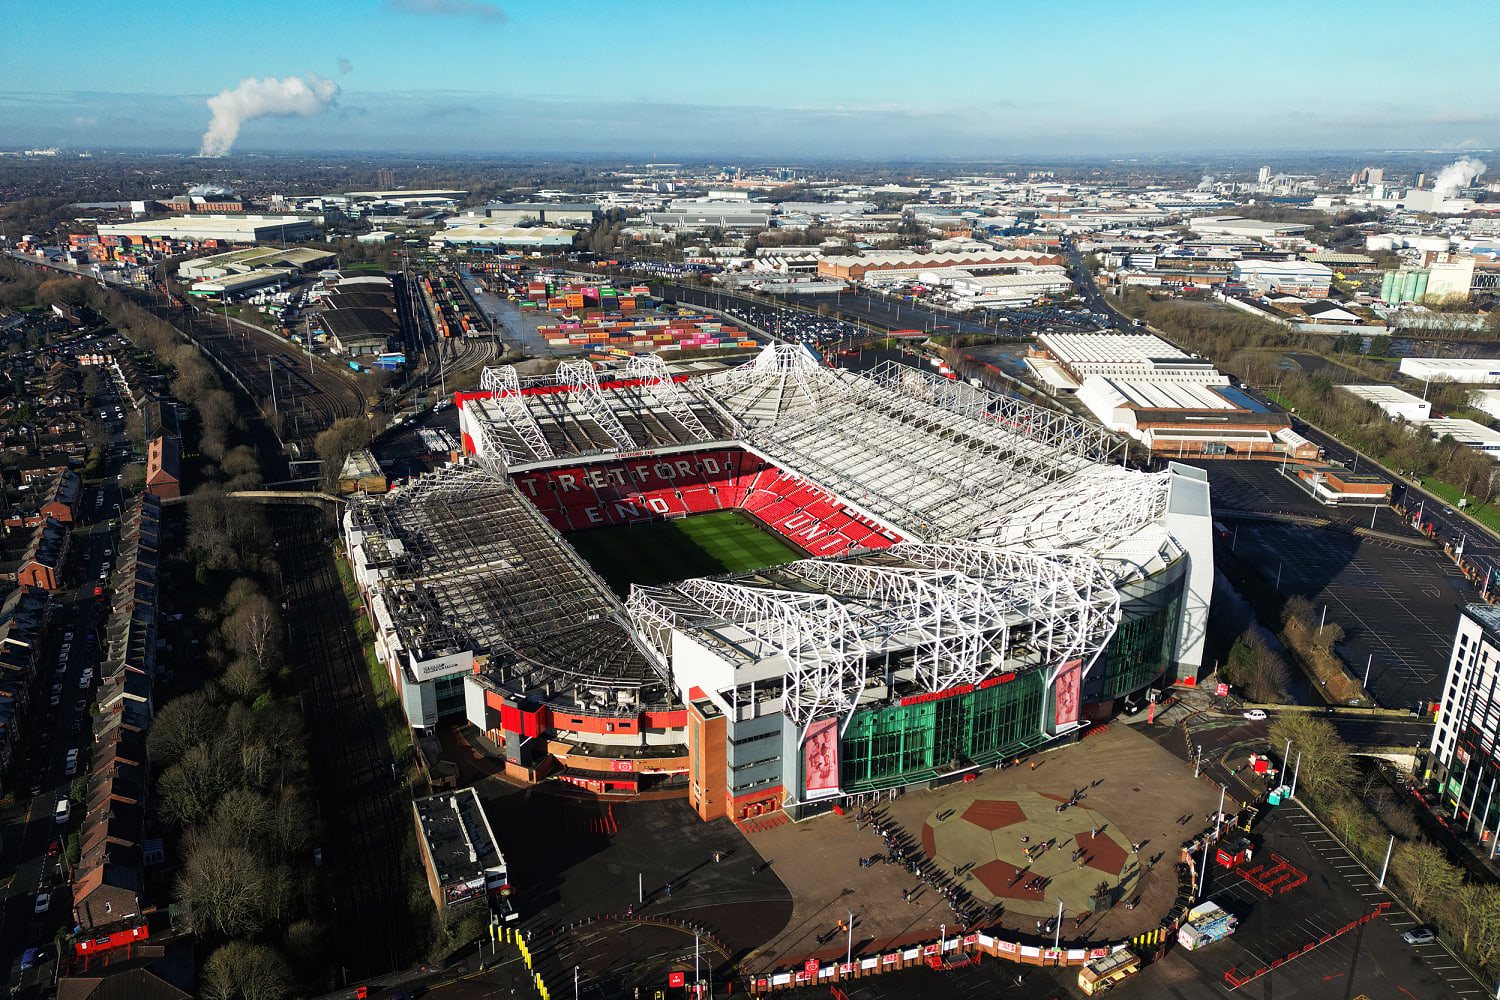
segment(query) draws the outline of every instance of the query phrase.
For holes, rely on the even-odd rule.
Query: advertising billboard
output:
[[[805,797],[812,798],[834,793],[838,788],[839,773],[838,750],[838,731],[835,719],[825,719],[810,724],[804,747],[804,780]]]
[[[1079,716],[1082,660],[1074,659],[1063,664],[1057,675],[1054,683],[1055,703],[1055,724],[1058,729],[1071,726],[1077,723]]]

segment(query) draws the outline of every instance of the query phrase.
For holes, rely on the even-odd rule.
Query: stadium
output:
[[[866,374],[828,368],[804,347],[777,343],[739,367],[675,376],[656,355],[638,357],[604,383],[589,361],[564,361],[553,376],[522,379],[512,367],[486,369],[480,391],[457,396],[465,459],[383,496],[356,497],[344,515],[344,541],[386,664],[414,727],[461,715],[493,742],[517,780],[562,780],[603,794],[683,787],[702,818],[804,817],[861,794],[949,780],[1076,736],[1164,678],[1196,680],[1213,571],[1207,480],[1199,470],[1176,465],[1152,474],[1122,467],[1123,442],[1096,425],[891,361]]]

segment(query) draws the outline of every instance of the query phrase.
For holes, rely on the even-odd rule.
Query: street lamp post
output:
[[[1060,950],[1060,932],[1063,916],[1064,900],[1059,895],[1058,900],[1058,910],[1054,932],[1054,951]]]
[[[1299,751],[1294,769],[1293,779],[1290,788],[1290,797],[1296,798],[1296,789],[1300,772],[1300,762],[1302,753]]]
[[[846,963],[852,963],[852,925],[853,921],[852,908],[846,908],[847,919],[846,926],[847,932]]]

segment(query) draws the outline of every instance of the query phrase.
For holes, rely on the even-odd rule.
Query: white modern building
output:
[[[1426,291],[1427,299],[1442,299],[1454,296],[1467,298],[1470,293],[1473,282],[1475,266],[1475,259],[1470,256],[1452,258],[1435,262],[1429,267],[1429,278]]]
[[[1402,358],[1398,370],[1400,374],[1423,382],[1446,381],[1460,384],[1479,385],[1500,385],[1500,359],[1420,358]]]
[[[1190,220],[1189,227],[1192,232],[1207,235],[1223,235],[1256,238],[1266,238],[1296,234],[1310,229],[1309,225],[1267,222],[1230,215],[1215,216],[1194,218]]]
[[[1308,298],[1325,298],[1329,292],[1334,272],[1328,266],[1308,261],[1284,261],[1242,260],[1234,264],[1231,270],[1231,279],[1257,291],[1289,293]]]
[[[188,215],[148,221],[98,225],[99,236],[129,236],[139,238],[169,238],[188,241],[219,240],[236,243],[279,242],[295,241],[317,235],[323,219],[297,215],[276,216],[215,214],[211,215]]]
[[[1208,361],[1183,351],[1157,336],[1148,334],[1084,333],[1042,333],[1037,340],[1047,356],[1080,383],[1091,375],[1157,382],[1223,383],[1228,381]]]
[[[1496,742],[1500,727],[1500,609],[1487,604],[1469,604],[1460,614],[1445,685],[1430,745],[1444,803],[1456,819],[1452,825],[1493,846],[1497,824],[1494,818],[1500,811],[1500,801],[1495,795],[1500,779],[1500,763],[1497,759]]]
[[[1427,421],[1431,416],[1431,404],[1427,401],[1393,386],[1378,384],[1370,385],[1346,385],[1339,387],[1352,395],[1373,403],[1389,416],[1393,418],[1400,418],[1410,421]]]
[[[1500,432],[1471,420],[1456,418],[1436,418],[1425,421],[1421,424],[1436,440],[1451,436],[1461,445],[1491,456],[1500,457]]]

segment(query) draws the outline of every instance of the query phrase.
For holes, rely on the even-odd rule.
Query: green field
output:
[[[616,593],[626,595],[632,583],[651,586],[703,576],[759,569],[803,558],[803,554],[773,532],[737,510],[725,510],[679,519],[656,521],[628,527],[616,526],[568,533],[567,540]]]

